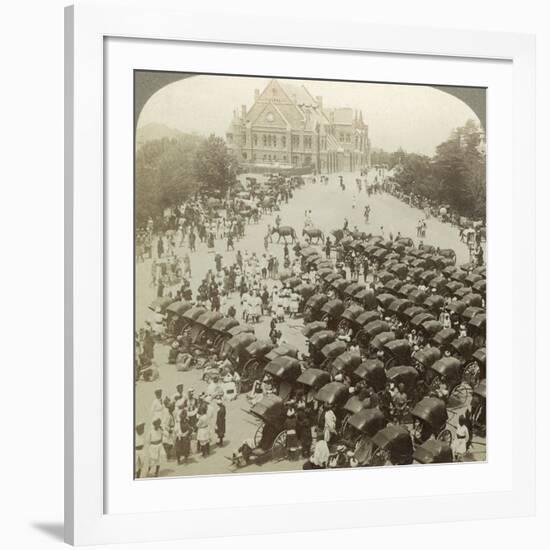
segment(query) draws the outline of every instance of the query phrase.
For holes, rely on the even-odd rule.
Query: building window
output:
[[[313,148],[312,147],[312,137],[310,136],[304,136],[304,148],[309,149]]]
[[[281,142],[282,142],[281,144],[284,149],[286,146],[286,137],[284,136],[281,137]]]
[[[341,133],[339,135],[339,140],[340,142],[344,142],[344,135],[345,134]]]
[[[242,153],[243,159],[245,159],[246,161],[247,157],[247,153],[245,152]]]
[[[245,144],[246,144],[247,140],[246,139],[246,135],[244,132],[242,135],[242,143]]]
[[[298,157],[297,155],[293,155],[292,158],[292,164],[293,166],[297,166],[298,164]]]
[[[263,146],[265,147],[267,144],[267,137],[265,134],[262,136],[263,140]]]
[[[285,155],[283,155],[283,161],[286,162],[287,160],[287,156]]]
[[[291,138],[291,142],[293,147],[299,147],[300,141],[300,137],[297,135],[293,135]]]
[[[351,142],[351,138],[350,134],[346,134],[346,143],[350,143]]]
[[[257,146],[258,138],[257,134],[253,134],[253,142],[254,146]]]

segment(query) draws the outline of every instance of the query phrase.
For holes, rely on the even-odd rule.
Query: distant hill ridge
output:
[[[136,129],[136,144],[138,148],[148,141],[152,141],[164,138],[178,138],[186,135],[181,131],[159,123],[150,123]]]

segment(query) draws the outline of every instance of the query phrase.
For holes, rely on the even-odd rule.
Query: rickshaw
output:
[[[172,297],[159,297],[152,301],[152,303],[147,307],[151,310],[156,312],[159,308],[161,313],[165,312],[168,306],[177,301]]]
[[[423,253],[433,255],[436,251],[436,250],[435,246],[423,243],[419,245],[418,249]]]
[[[394,332],[390,330],[377,334],[370,342],[368,347],[369,355],[371,356],[375,355],[379,351],[383,351],[384,347],[390,342],[395,340],[396,336]]]
[[[443,258],[449,259],[452,261],[452,265],[456,264],[456,252],[452,249],[439,249],[439,255],[445,257]]]
[[[378,359],[367,359],[356,368],[354,372],[354,378],[365,382],[367,386],[372,387],[376,393],[378,393],[384,390],[387,378],[386,377],[386,373],[383,362]]]
[[[451,277],[455,272],[459,270],[459,268],[455,265],[451,265],[453,266],[448,266],[442,269],[441,271],[444,276],[450,279]]]
[[[310,339],[316,333],[327,329],[326,322],[322,321],[315,321],[310,323],[306,324],[302,330],[302,334],[307,338],[305,339]]]
[[[184,312],[182,316],[183,330],[191,329],[197,319],[202,315],[208,311],[204,307],[196,306],[191,308]]]
[[[433,292],[433,290],[438,293],[443,293],[446,291],[446,287],[448,283],[447,279],[443,276],[442,275],[438,275],[432,279],[427,283],[427,286],[431,288]]]
[[[387,249],[382,247],[383,248],[377,248],[377,249],[372,255],[373,260],[379,263],[383,262],[385,258],[390,252],[391,251]]]
[[[468,393],[468,388],[465,387],[462,380],[462,368],[459,360],[454,357],[443,357],[431,365],[426,376],[426,381],[429,387],[429,394],[446,402],[451,409],[464,404]]]
[[[404,298],[408,298],[409,294],[417,289],[416,285],[415,285],[411,283],[406,283],[402,286],[401,286],[398,293],[399,297]]]
[[[317,332],[310,338],[309,345],[309,353],[310,357],[314,364],[318,365],[322,364],[325,359],[321,352],[321,351],[326,345],[335,341],[337,337],[336,332],[329,330],[322,330]]]
[[[376,447],[372,461],[372,465],[381,466],[389,463],[393,465],[402,465],[411,464],[413,460],[413,443],[409,431],[401,425],[388,425],[379,431],[374,436],[372,440]]]
[[[243,366],[246,360],[246,348],[256,341],[256,335],[244,332],[235,336],[226,342],[225,349],[227,350],[228,358],[236,370]]]
[[[419,330],[425,337],[427,340],[431,340],[436,334],[443,330],[443,325],[439,321],[431,319],[426,321],[420,325]]]
[[[403,298],[399,298],[391,303],[387,311],[389,315],[394,315],[400,319],[405,320],[404,312],[408,309],[414,306],[413,302],[408,299]]]
[[[461,318],[467,323],[477,315],[480,314],[484,314],[485,310],[483,308],[475,306],[470,306],[465,309],[461,314]]]
[[[410,266],[411,269],[422,269],[419,273],[423,273],[428,267],[428,263],[426,259],[418,257],[415,258],[415,259],[411,261]]]
[[[408,267],[406,264],[402,263],[398,263],[393,265],[392,265],[389,271],[399,279],[403,281],[404,281],[407,276],[408,271]]]
[[[397,297],[399,294],[400,289],[403,285],[404,283],[401,279],[394,278],[385,283],[383,288],[385,292],[392,294]]]
[[[419,284],[421,281],[421,277],[425,270],[425,268],[423,267],[412,267],[409,271],[409,277],[414,283]]]
[[[450,276],[451,280],[459,282],[465,284],[464,282],[467,276],[467,274],[464,270],[460,269],[459,270],[455,270]]]
[[[333,281],[329,284],[329,288],[333,290],[340,299],[345,299],[345,290],[349,285],[349,281],[342,278],[340,278]]]
[[[454,294],[454,298],[455,296],[458,300],[462,301],[463,297],[471,294],[473,290],[468,287],[464,286],[455,291]]]
[[[365,285],[357,282],[353,282],[347,286],[344,291],[344,298],[347,306],[352,302],[355,295],[359,292],[366,289]]]
[[[235,327],[239,326],[239,322],[235,318],[225,317],[218,320],[211,328],[214,335],[213,342],[213,346],[214,350],[218,353],[221,351],[223,342],[231,338],[231,335],[229,334],[229,330]]]
[[[263,373],[264,368],[268,362],[266,355],[275,347],[272,342],[265,340],[256,340],[246,347],[241,356],[242,365],[239,366],[241,381],[241,391],[246,392],[251,388],[254,381],[260,379]]]
[[[377,335],[381,333],[390,331],[390,325],[385,321],[379,319],[370,322],[364,326],[364,328],[361,332],[361,338],[366,347]]]
[[[397,388],[401,384],[403,384],[407,398],[407,408],[400,413],[400,419],[404,418],[412,405],[418,400],[418,395],[417,386],[419,377],[419,373],[413,366],[395,366],[386,370],[387,381],[393,382]],[[385,411],[389,417],[399,421],[399,418],[395,418],[395,412],[393,408],[389,411]]]
[[[419,313],[412,318],[409,323],[410,328],[418,330],[423,323],[429,320],[435,320],[434,315],[426,311]]]
[[[342,430],[342,434],[348,445],[349,450],[353,450],[353,458],[358,466],[372,466],[375,448],[372,439],[379,431],[386,427],[387,421],[383,413],[378,408],[360,408],[357,413],[350,415]]]
[[[467,304],[461,301],[454,301],[446,305],[445,308],[451,315],[451,319],[456,320],[460,319],[461,316],[465,309],[468,307]]]
[[[453,453],[449,444],[443,441],[433,439],[429,439],[417,447],[416,448],[413,455],[414,462],[421,464],[429,464],[448,463],[453,462]]]
[[[420,445],[432,437],[446,443],[450,446],[452,442],[452,433],[447,427],[448,416],[446,406],[443,400],[433,397],[425,397],[413,407],[411,414],[413,421],[412,431],[414,442]]]
[[[381,347],[384,355],[384,359],[385,368],[388,369],[396,365],[409,365],[411,361],[411,346],[408,340],[404,339],[393,339],[388,341]],[[385,335],[390,333],[381,333]]]
[[[441,354],[440,350],[436,347],[426,347],[423,349],[419,350],[413,354],[412,359],[413,366],[417,369],[422,376],[423,376],[427,369],[429,368],[437,361],[441,358]]]
[[[192,302],[186,301],[177,301],[167,305],[165,312],[167,316],[166,320],[167,334],[175,336],[180,334],[184,326],[184,322],[182,315],[193,306]]]
[[[361,364],[362,360],[360,355],[356,353],[346,351],[334,358],[330,366],[330,370],[332,377],[336,376],[339,372],[351,378],[352,375],[357,367]]]
[[[473,338],[468,336],[464,336],[455,339],[451,343],[449,347],[452,356],[453,356],[460,360],[462,366],[464,366],[467,362],[471,360],[472,354],[474,350],[474,343]]]
[[[335,272],[333,269],[329,274],[323,276],[322,278],[324,282],[323,287],[323,291],[326,292],[330,287],[330,285],[333,281],[338,280],[342,278],[340,274]]]
[[[321,320],[326,321],[329,328],[336,328],[338,323],[339,318],[345,309],[345,305],[343,301],[338,299],[334,299],[327,302],[321,307],[322,316]]]
[[[483,299],[481,295],[472,292],[472,293],[465,295],[461,298],[461,301],[465,302],[469,307],[475,307],[483,309]]]
[[[214,332],[210,330],[216,323],[224,317],[220,312],[207,311],[196,319],[195,325],[191,330],[193,333],[195,326],[197,331],[196,335],[192,343],[202,349],[212,349],[213,341],[215,336]]]
[[[343,341],[339,340],[336,340],[326,345],[321,349],[321,353],[322,361],[320,364],[320,368],[326,368],[331,361],[346,351],[347,347]]]
[[[486,375],[486,348],[484,347],[478,349],[473,353],[470,361],[465,365],[464,369],[463,378],[471,387],[475,388]]]
[[[451,296],[455,295],[455,292],[462,288],[464,288],[464,286],[461,282],[455,281],[448,281],[445,286],[444,290],[444,294],[447,296]]]
[[[353,301],[363,307],[367,310],[375,310],[377,307],[376,295],[372,289],[363,289],[356,293],[353,298]]]
[[[323,408],[331,407],[334,411],[340,426],[345,413],[342,409],[349,398],[349,388],[345,384],[338,382],[330,382],[320,388],[315,396],[315,400],[317,401],[319,408],[319,421],[323,412]]]
[[[409,293],[407,297],[415,304],[421,306],[423,305],[426,300],[428,296],[428,294],[423,290],[419,289],[415,289]]]
[[[387,310],[392,303],[397,299],[394,295],[386,293],[383,293],[378,295],[376,299],[379,305],[383,310]]]
[[[438,274],[435,270],[431,269],[428,269],[421,274],[420,278],[420,282],[424,284],[424,285],[428,285],[429,281],[433,279],[438,276]]]
[[[296,381],[296,386],[303,386],[305,391],[306,401],[309,403],[314,397],[319,389],[330,382],[330,374],[325,370],[314,368],[309,368],[302,372]]]
[[[472,272],[464,279],[464,283],[468,286],[471,287],[478,282],[484,279],[481,275]]]
[[[486,279],[481,279],[472,285],[471,289],[476,293],[481,294],[479,295],[485,296],[486,292]]]
[[[265,356],[268,361],[271,361],[281,356],[286,356],[294,358],[298,358],[298,350],[297,348],[286,343],[282,343],[275,347],[270,351]]]
[[[350,328],[354,329],[354,333],[356,332],[358,327],[356,323],[357,317],[366,311],[360,306],[353,303],[347,307],[340,316],[340,320],[337,327],[346,330]]]
[[[424,303],[425,307],[430,311],[437,314],[444,307],[445,303],[443,296],[435,294],[427,297]]]
[[[394,242],[402,244],[407,248],[414,247],[414,243],[412,238],[406,237],[400,237]]]
[[[322,312],[322,308],[328,301],[328,296],[325,294],[318,293],[313,295],[308,299],[304,308],[304,312],[303,314],[305,323],[309,323],[315,321],[320,321],[323,314]]]
[[[409,324],[415,316],[426,312],[425,308],[416,305],[412,305],[403,311],[402,316],[406,323]]]
[[[304,305],[309,299],[309,298],[315,294],[316,288],[315,286],[307,283],[301,283],[293,289],[299,294],[301,298],[299,307],[299,311],[302,312]]]
[[[457,334],[455,330],[451,328],[446,328],[441,330],[433,336],[432,340],[432,344],[437,347],[443,351],[448,348],[448,347],[455,339]]]
[[[273,395],[269,395],[264,397],[250,409],[249,413],[261,421],[261,423],[257,429],[253,438],[254,448],[249,450],[244,458],[246,463],[253,462],[262,463],[270,459],[277,460],[283,459],[286,454],[286,431],[284,428],[286,418],[284,402],[279,396]],[[239,458],[234,456],[233,459]]]
[[[474,388],[473,392],[471,405],[473,429],[475,433],[477,433],[483,437],[486,435],[486,380],[484,379],[479,382],[479,384]]]
[[[301,368],[298,360],[288,356],[280,356],[270,362],[264,367],[264,375],[270,375],[273,380],[276,394],[285,402],[289,397],[294,387],[297,380],[301,374]]]

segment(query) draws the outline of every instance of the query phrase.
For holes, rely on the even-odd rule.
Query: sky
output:
[[[416,86],[396,84],[361,83],[293,80],[294,85],[304,84],[313,96],[322,95],[324,107],[350,107],[363,110],[363,119],[369,126],[369,133],[373,147],[391,151],[401,148],[408,152],[433,155],[437,146],[448,138],[453,129],[463,125],[469,119],[477,120],[476,115],[465,103],[446,93],[427,86]],[[156,92],[145,105],[138,120],[138,127],[151,123],[159,123],[186,132],[194,132],[204,135],[214,134],[225,137],[234,110],[240,110],[242,103],[249,108],[254,100],[254,88],[262,91],[271,79],[265,78],[200,75],[173,83]]]

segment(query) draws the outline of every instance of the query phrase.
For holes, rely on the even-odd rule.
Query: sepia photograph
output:
[[[223,475],[358,468],[486,462],[486,88],[418,84],[344,81],[150,71],[134,71],[134,331],[134,408],[135,478]]]

